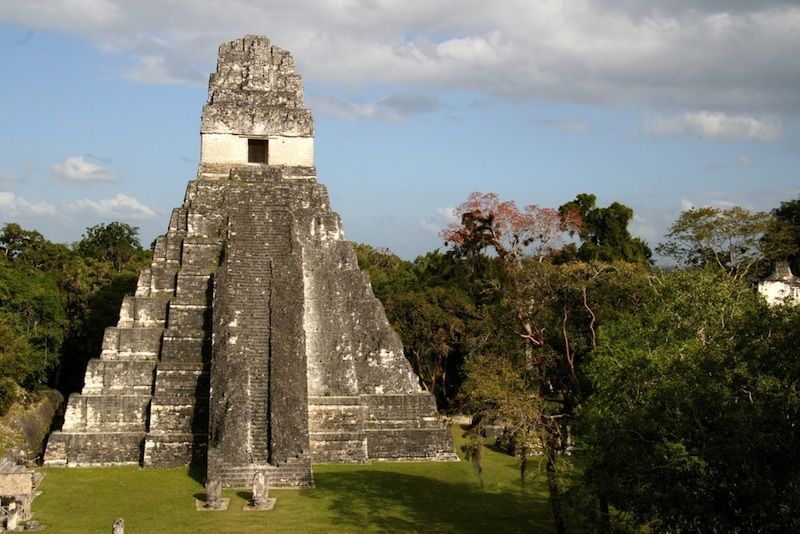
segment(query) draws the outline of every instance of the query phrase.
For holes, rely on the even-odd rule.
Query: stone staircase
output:
[[[211,348],[211,307],[213,274],[218,266],[223,242],[221,234],[223,218],[219,208],[226,195],[225,183],[214,174],[201,172],[200,179],[188,185],[185,205],[173,211],[168,234],[156,241],[156,255],[163,250],[165,263],[179,266],[176,276],[174,295],[170,298],[159,363],[156,369],[153,398],[150,409],[150,426],[144,444],[142,464],[161,467],[204,464],[207,448],[209,372]],[[146,283],[141,285],[143,294],[147,292]]]
[[[221,480],[223,487],[245,488],[252,487],[254,477],[259,472],[264,472],[269,487],[294,488],[305,488],[314,487],[313,472],[310,458],[306,455],[300,455],[297,457],[293,457],[278,465],[264,464],[252,464],[244,466],[229,466],[225,470],[213,475]]]
[[[305,370],[302,325],[302,274],[293,239],[293,218],[290,201],[301,183],[284,178],[291,169],[259,167],[233,169],[228,194],[228,235],[223,264],[219,273],[214,305],[215,339],[226,339],[215,348],[212,370],[211,428],[212,444],[209,449],[208,476],[223,480],[224,485],[249,485],[256,472],[266,470],[275,485],[310,485],[312,480],[308,455]],[[219,434],[225,436],[217,441],[212,437]],[[303,181],[313,179],[313,175],[305,175]]]
[[[218,207],[224,200],[224,185],[213,172],[207,175],[201,171],[199,179],[189,183],[184,204],[173,211],[167,234],[157,239],[151,265],[141,271],[135,295],[123,299],[117,326],[106,329],[100,357],[88,361],[82,393],[70,395],[62,431],[51,433],[45,456],[46,465],[91,465],[142,464],[148,466],[186,465],[192,461],[205,461],[208,405],[208,371],[210,352],[210,283],[221,249],[220,227],[222,220]]]

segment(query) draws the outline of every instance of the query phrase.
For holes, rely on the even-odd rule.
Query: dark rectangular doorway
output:
[[[268,141],[265,139],[248,139],[248,163],[268,163]]]

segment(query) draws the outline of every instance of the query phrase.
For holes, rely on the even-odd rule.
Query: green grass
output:
[[[41,487],[42,493],[33,503],[34,518],[46,525],[48,533],[108,533],[115,517],[124,517],[127,534],[148,533],[208,533],[377,532],[495,532],[552,532],[553,528],[543,475],[536,474],[528,480],[524,491],[520,488],[517,462],[512,457],[485,447],[483,457],[485,487],[483,492],[469,462],[445,463],[374,463],[367,465],[314,465],[316,488],[312,490],[270,490],[270,497],[278,498],[274,511],[246,512],[242,509],[250,495],[248,490],[226,490],[222,496],[231,498],[228,510],[220,512],[199,512],[195,510],[194,498],[203,498],[203,487],[196,472],[194,478],[184,469],[143,469],[135,467],[66,469],[49,467]]]

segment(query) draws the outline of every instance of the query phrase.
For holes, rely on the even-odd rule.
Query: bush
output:
[[[15,401],[17,397],[17,386],[13,379],[7,378],[0,378],[0,416],[5,415],[10,407]]]

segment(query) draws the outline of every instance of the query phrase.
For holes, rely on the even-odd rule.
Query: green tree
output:
[[[520,211],[513,202],[503,202],[494,194],[473,193],[457,210],[463,222],[451,226],[442,234],[446,241],[453,244],[456,252],[483,262],[490,258],[495,265],[497,277],[489,288],[493,294],[492,305],[482,310],[485,323],[481,342],[476,344],[466,366],[467,376],[463,391],[467,407],[481,419],[502,418],[521,454],[521,480],[525,480],[526,454],[534,447],[543,452],[550,501],[557,533],[566,530],[558,468],[558,454],[569,442],[569,430],[584,394],[579,368],[583,343],[577,339],[592,332],[594,319],[586,298],[585,278],[566,268],[562,269],[544,260],[561,249],[569,232],[579,230],[581,222],[573,210],[558,211],[531,205]]]
[[[54,279],[43,272],[23,262],[12,262],[0,257],[0,380],[3,384],[1,396],[8,402],[13,399],[15,388],[12,384],[31,391],[51,381],[53,371],[57,366],[66,320],[63,305]],[[0,405],[0,411],[6,409]]]
[[[24,263],[41,270],[48,271],[57,271],[69,254],[69,249],[64,245],[52,243],[46,239],[38,232],[34,230],[25,230],[15,223],[7,223],[0,232],[0,246],[6,259],[18,263]]]
[[[142,259],[145,255],[138,238],[138,227],[133,227],[127,224],[115,221],[107,224],[99,224],[88,228],[82,238],[75,246],[76,251],[83,256],[111,263],[117,271],[123,271],[133,262]]]
[[[670,228],[666,236],[667,240],[656,248],[659,254],[675,258],[680,265],[691,267],[715,266],[722,269],[735,279],[747,277],[765,257],[762,238],[775,219],[766,212],[753,212],[738,206],[727,208],[703,207],[683,211]]]
[[[587,369],[594,391],[583,410],[581,435],[589,457],[584,479],[617,508],[639,525],[646,525],[656,531],[757,532],[796,532],[800,524],[800,455],[796,446],[800,431],[795,423],[800,416],[800,362],[796,332],[800,326],[800,309],[788,307],[767,308],[744,282],[731,278],[719,270],[701,269],[656,274],[639,310],[600,326],[596,353]]]
[[[778,208],[772,210],[773,219],[769,223],[763,236],[762,245],[766,256],[771,260],[788,260],[794,273],[800,274],[800,197],[793,200],[782,202]]]
[[[462,260],[453,256],[434,252],[417,258],[412,264],[384,250],[376,250],[368,245],[355,244],[360,266],[370,275],[375,295],[382,301],[388,319],[401,338],[406,356],[426,389],[434,394],[441,409],[448,409],[458,393],[463,377],[460,369],[469,344],[468,325],[475,320],[472,296],[467,291],[469,275]]]
[[[633,209],[620,203],[615,202],[605,208],[596,207],[596,195],[581,193],[574,200],[560,206],[559,210],[563,215],[574,211],[582,218],[583,224],[578,233],[582,241],[580,248],[568,247],[561,257],[561,261],[569,260],[571,256],[584,261],[622,261],[640,263],[648,263],[652,254],[646,243],[639,238],[632,237],[628,230],[628,226],[633,217]]]

